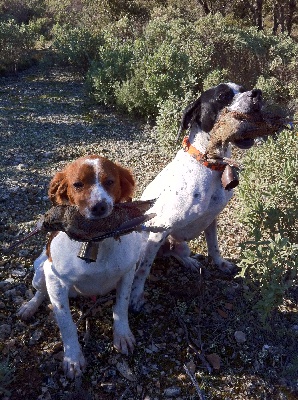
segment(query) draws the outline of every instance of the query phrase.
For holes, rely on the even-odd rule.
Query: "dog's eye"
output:
[[[84,184],[82,182],[78,181],[78,182],[73,183],[73,185],[75,189],[79,189],[83,188]]]
[[[114,184],[114,180],[112,179],[107,179],[104,184],[106,187],[109,187],[113,185]]]
[[[227,100],[232,97],[230,92],[223,92],[221,93],[217,96],[217,100],[220,101]]]

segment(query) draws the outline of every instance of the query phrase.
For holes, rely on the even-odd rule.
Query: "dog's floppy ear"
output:
[[[119,200],[117,200],[121,202],[126,201],[131,201],[135,187],[135,181],[131,172],[127,169],[119,165],[117,165],[119,173],[120,182],[121,190],[121,196]]]
[[[49,187],[48,194],[51,201],[54,205],[60,205],[68,203],[69,198],[68,200],[67,190],[68,186],[67,184],[66,175],[64,171],[60,171],[62,172],[57,172],[54,177],[51,181]]]
[[[199,97],[199,98],[185,108],[182,118],[180,126],[179,131],[180,132],[189,128],[190,124],[194,117],[196,118],[199,117],[200,119],[201,107],[201,97]]]

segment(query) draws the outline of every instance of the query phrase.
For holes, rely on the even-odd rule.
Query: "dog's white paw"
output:
[[[86,364],[85,359],[80,349],[75,355],[74,352],[72,352],[66,351],[64,355],[63,364],[63,370],[65,374],[68,378],[73,379],[81,376],[83,372],[85,369]]]
[[[29,319],[33,316],[37,309],[34,304],[30,304],[30,302],[27,302],[20,307],[16,314],[19,317],[23,320],[25,320]]]
[[[196,272],[200,272],[202,266],[201,262],[196,259],[196,256],[192,257],[179,257],[175,255],[174,257],[176,258],[178,262],[186,268]]]
[[[126,333],[121,333],[114,331],[114,337],[113,344],[116,350],[122,353],[123,354],[128,355],[130,351],[132,353],[134,349],[134,346],[136,342],[134,336],[130,330],[128,329]]]
[[[228,275],[235,275],[238,271],[239,270],[237,266],[233,263],[221,258],[220,260],[216,260],[215,264],[219,269],[219,270]]]
[[[32,317],[35,313],[41,304],[45,299],[47,295],[46,291],[42,290],[37,290],[33,298],[29,301],[21,306],[17,312],[17,316],[19,316],[22,320],[26,320]]]

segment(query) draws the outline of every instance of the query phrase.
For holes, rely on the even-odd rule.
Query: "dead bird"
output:
[[[98,242],[106,238],[111,237],[117,238],[133,231],[140,231],[144,230],[157,232],[165,228],[153,227],[146,227],[144,224],[155,216],[154,212],[150,214],[145,214],[154,204],[156,200],[150,200],[142,201],[134,201],[115,204],[110,215],[106,217],[94,220],[86,218],[80,214],[77,206],[62,205],[54,206],[44,214],[44,215],[38,222],[36,226],[31,232],[8,247],[5,251],[10,251],[34,235],[40,232],[49,232],[62,231],[66,233],[71,239],[84,242]]]
[[[225,108],[222,112],[210,133],[210,140],[206,152],[207,158],[217,158],[218,150],[227,150],[229,143],[235,143],[247,139],[255,139],[259,137],[274,135],[279,132],[282,128],[287,127],[287,121],[283,116],[269,112],[260,112],[249,114]]]

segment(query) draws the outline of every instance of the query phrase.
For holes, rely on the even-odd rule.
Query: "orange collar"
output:
[[[187,152],[200,163],[206,167],[212,170],[218,171],[222,171],[226,168],[226,163],[219,162],[213,161],[215,162],[207,161],[207,156],[199,151],[195,147],[190,144],[188,136],[185,136],[182,143],[182,146],[185,152]]]

